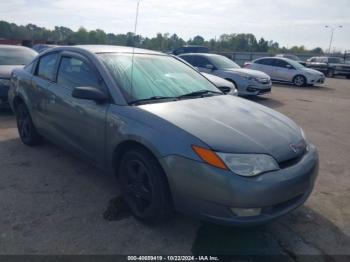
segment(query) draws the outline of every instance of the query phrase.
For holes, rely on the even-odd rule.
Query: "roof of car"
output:
[[[55,50],[60,49],[66,50],[83,49],[88,51],[92,53],[129,53],[148,54],[152,54],[165,55],[165,54],[158,52],[150,50],[137,48],[121,46],[105,45],[77,45],[75,46],[64,46],[55,48]]]
[[[180,57],[183,56],[191,56],[189,55],[196,56],[221,56],[221,55],[209,53],[186,53],[179,55]]]

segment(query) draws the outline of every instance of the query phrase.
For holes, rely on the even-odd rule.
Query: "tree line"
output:
[[[18,25],[14,23],[9,23],[5,21],[0,21],[0,38],[15,40],[43,41],[47,43],[54,44],[74,45],[75,44],[104,44],[128,46],[132,46],[161,51],[169,51],[184,45],[199,45],[209,47],[212,51],[221,52],[269,52],[273,53],[278,52],[289,52],[293,53],[312,52],[316,54],[320,54],[324,51],[319,47],[308,51],[304,46],[295,46],[291,48],[281,47],[277,42],[265,40],[264,38],[257,39],[253,34],[223,34],[217,39],[206,40],[202,36],[198,35],[186,41],[176,34],[163,33],[159,33],[154,37],[144,37],[141,35],[135,35],[131,32],[124,34],[119,34],[107,33],[100,29],[92,30],[89,31],[81,26],[76,32],[69,28],[61,26],[57,26],[52,30],[32,24],[22,25]]]

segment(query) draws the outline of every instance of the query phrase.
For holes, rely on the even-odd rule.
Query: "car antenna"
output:
[[[134,64],[135,46],[135,41],[137,29],[138,22],[139,8],[139,7],[141,0],[138,0],[137,3],[136,13],[134,29],[133,41],[132,56],[131,74],[131,98],[133,95],[133,78]]]

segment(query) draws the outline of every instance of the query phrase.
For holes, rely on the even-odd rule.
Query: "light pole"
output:
[[[344,28],[342,27],[344,26],[340,25],[336,27],[334,27],[326,25],[325,28],[330,28],[331,30],[331,35],[329,47],[328,53],[330,54],[331,52],[331,50],[333,39],[335,29],[340,28]]]

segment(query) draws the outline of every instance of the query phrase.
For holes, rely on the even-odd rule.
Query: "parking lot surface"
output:
[[[170,254],[174,255],[185,254],[285,254],[293,261],[302,261],[304,255],[329,255],[322,259],[333,261],[344,260],[339,255],[350,254],[350,80],[342,79],[327,79],[325,86],[298,88],[286,85],[274,85],[272,94],[251,100],[270,107],[288,116],[302,126],[308,138],[318,147],[320,155],[320,169],[318,181],[312,195],[305,205],[286,216],[265,226],[249,228],[228,228],[205,223],[178,213],[168,224],[156,226],[147,226],[134,219],[125,211],[119,216],[118,201],[119,192],[116,180],[47,141],[39,147],[31,148],[22,145],[18,137],[14,116],[8,111],[0,111],[0,254]]]

